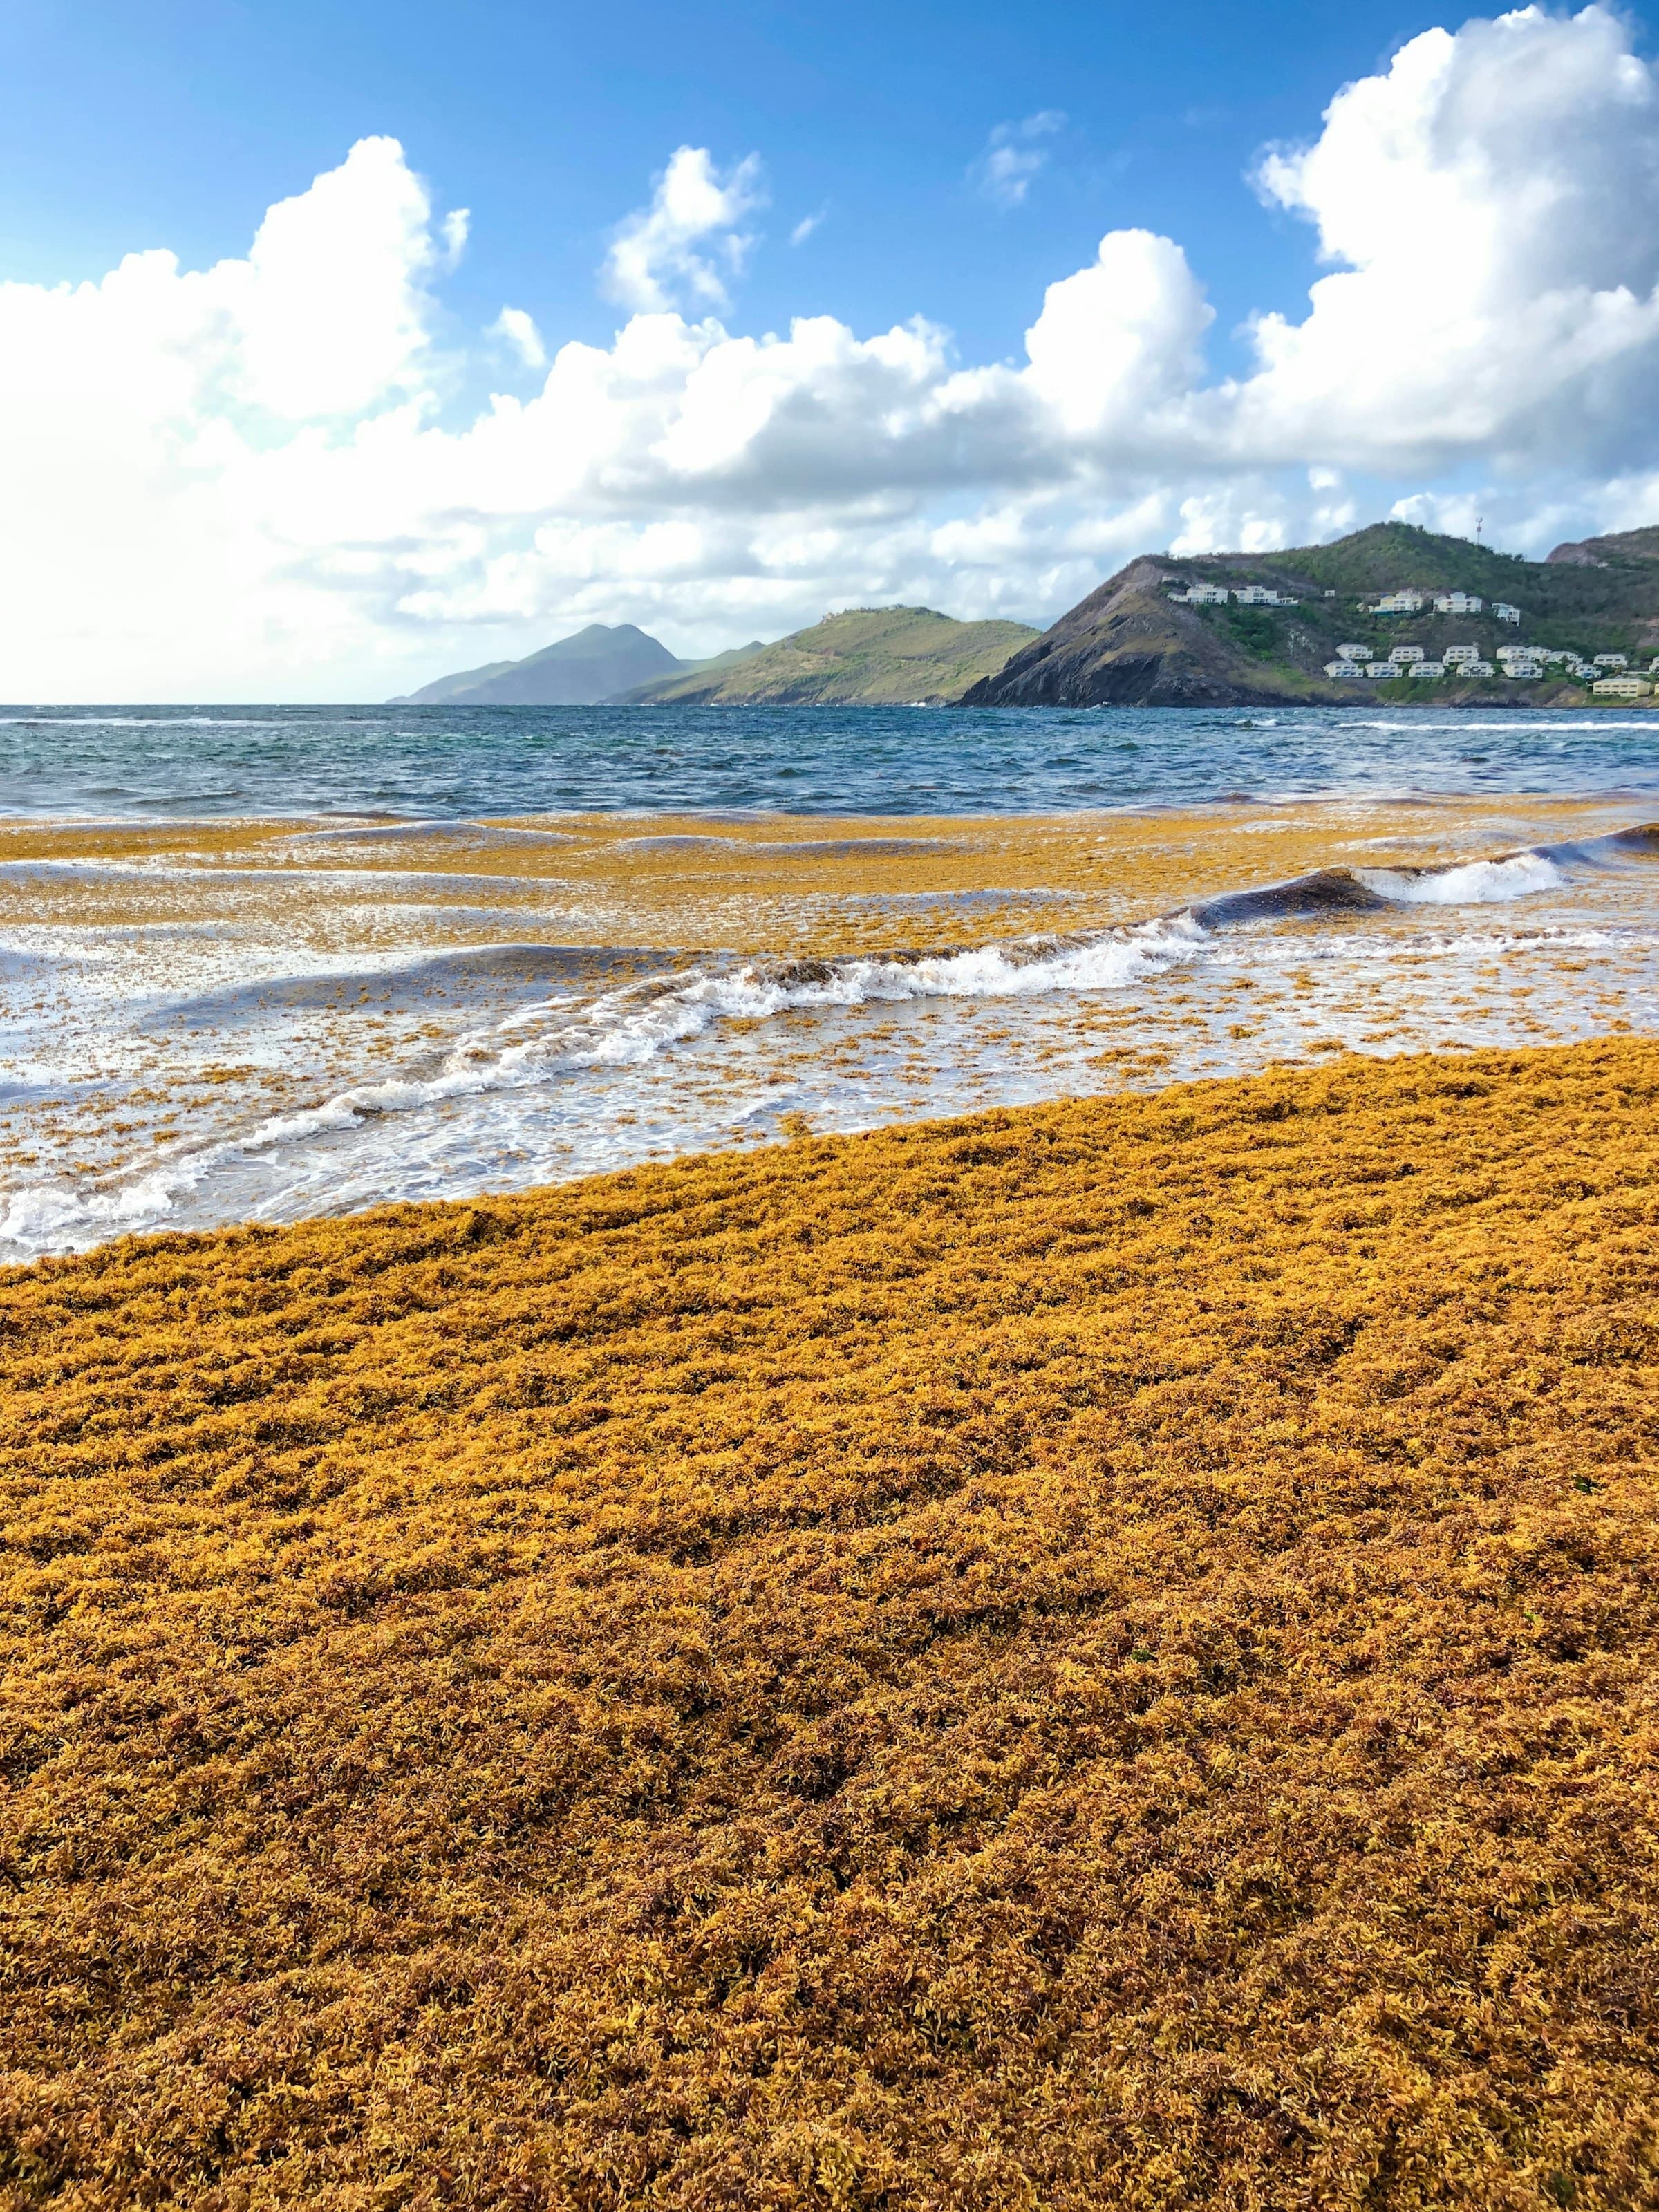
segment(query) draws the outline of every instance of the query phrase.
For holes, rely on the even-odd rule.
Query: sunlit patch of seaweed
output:
[[[5,1687],[0,2205],[665,2207],[1633,2207],[1659,2195],[1655,1663],[1659,1650],[1659,1044],[1629,1039],[1548,1051],[1359,1060],[647,1168],[523,1197],[118,1245],[0,1279]]]

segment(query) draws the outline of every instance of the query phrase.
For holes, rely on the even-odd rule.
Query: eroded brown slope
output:
[[[1656,2198],[1659,1346],[1659,1046],[1627,1041],[1551,1054],[1365,1063],[643,1170],[521,1200],[119,1248],[0,1285],[7,1656],[2,2203],[88,2206],[1632,2206]]]
[[[1004,706],[1166,705],[1234,705],[1256,699],[1271,703],[1337,693],[1332,686],[1304,681],[1287,687],[1281,669],[1252,670],[1193,611],[1170,600],[1164,586],[1188,580],[1181,571],[1149,556],[1133,562],[1081,601],[1041,637],[1012,654],[999,673],[983,678],[965,694],[963,703]]]

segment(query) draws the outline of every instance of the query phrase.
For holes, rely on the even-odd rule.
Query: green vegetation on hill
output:
[[[1474,645],[1489,663],[1500,646],[1522,643],[1580,653],[1622,653],[1644,666],[1659,648],[1659,532],[1645,530],[1559,548],[1547,562],[1533,562],[1472,542],[1391,521],[1328,544],[1271,553],[1141,556],[1093,592],[970,694],[974,704],[1033,705],[1113,703],[1211,705],[1356,701],[1355,683],[1327,678],[1324,669],[1350,643],[1383,659],[1395,644],[1417,644],[1432,661],[1450,644]],[[1364,696],[1422,702],[1428,691],[1466,703],[1569,703],[1583,698],[1583,686],[1560,677],[1513,682],[1498,674],[1465,682],[1364,682]],[[1480,615],[1380,616],[1370,611],[1382,594],[1413,588],[1431,596],[1461,590],[1486,602]],[[1259,585],[1296,604],[1272,606],[1189,605],[1172,595],[1198,581],[1234,591]],[[1492,609],[1499,600],[1521,608],[1520,625],[1498,622]]]
[[[1000,670],[1012,653],[1037,636],[1033,627],[1009,621],[962,623],[928,609],[897,607],[848,611],[757,650],[748,648],[733,665],[712,665],[641,686],[628,696],[630,703],[708,705],[950,703],[970,686]]]
[[[719,653],[684,664],[681,673],[687,676],[696,674],[706,675],[711,672],[728,670],[766,650],[766,641],[755,640],[742,647],[729,648]],[[654,684],[638,687],[642,693],[655,690]]]

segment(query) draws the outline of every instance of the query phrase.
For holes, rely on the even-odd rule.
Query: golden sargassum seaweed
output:
[[[1655,1788],[1659,1044],[1638,1039],[1529,1054],[1359,1062],[657,1167],[512,1200],[118,1246],[0,1281],[6,1634],[3,2203],[62,2206],[1621,2207],[1659,2201],[1659,1842]]]

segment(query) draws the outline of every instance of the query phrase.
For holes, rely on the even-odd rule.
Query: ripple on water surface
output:
[[[1316,1054],[1544,1041],[1648,1023],[1659,996],[1659,837],[1638,804],[1435,800],[1413,799],[939,817],[594,815],[480,823],[427,805],[405,823],[269,821],[21,825],[0,836],[0,1222],[11,1257],[89,1243],[121,1231],[299,1214],[529,1184],[701,1146],[750,1143],[807,1121],[824,1129],[1223,1073]]]

